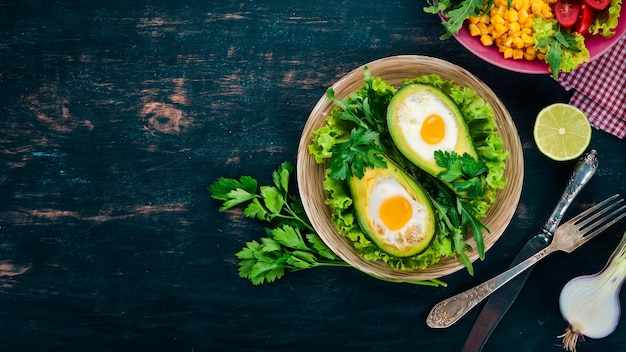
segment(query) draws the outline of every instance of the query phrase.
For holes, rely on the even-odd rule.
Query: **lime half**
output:
[[[571,105],[563,103],[555,103],[544,108],[538,113],[533,130],[534,139],[537,146],[541,153],[554,160],[559,161],[564,161],[576,158],[584,152],[590,143],[592,134],[591,127],[585,114],[577,108]]]

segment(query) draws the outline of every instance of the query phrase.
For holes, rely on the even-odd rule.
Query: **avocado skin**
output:
[[[400,88],[392,98],[388,106],[387,117],[388,129],[394,144],[399,151],[412,163],[421,169],[436,177],[443,169],[434,161],[425,159],[417,153],[410,147],[402,130],[397,124],[399,111],[404,101],[423,90],[427,90],[433,93],[445,104],[453,111],[457,123],[458,131],[458,138],[454,150],[458,155],[462,155],[466,153],[477,159],[477,154],[466,123],[458,107],[450,97],[440,90],[432,86],[423,84],[409,84]]]
[[[360,179],[353,175],[349,181],[349,185],[358,222],[364,234],[382,250],[390,255],[397,257],[408,257],[416,255],[428,248],[434,238],[436,226],[435,218],[435,214],[432,203],[429,197],[422,187],[412,178],[387,157],[383,157],[387,164],[387,168],[366,168],[364,176]],[[423,237],[408,247],[399,247],[387,242],[375,232],[373,222],[368,217],[369,194],[376,184],[387,177],[393,177],[399,184],[403,186],[409,195],[425,206],[426,212]]]

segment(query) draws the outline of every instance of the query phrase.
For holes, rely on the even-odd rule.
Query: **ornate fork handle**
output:
[[[495,291],[524,271],[557,249],[552,242],[550,245],[517,265],[485,282],[473,288],[458,294],[440,302],[433,307],[427,318],[427,325],[432,328],[445,328],[450,326],[462,317],[474,307]]]

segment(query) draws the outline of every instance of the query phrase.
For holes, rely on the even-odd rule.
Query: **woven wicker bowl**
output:
[[[500,135],[504,142],[504,147],[511,154],[506,166],[505,175],[509,180],[506,187],[498,193],[495,203],[483,221],[490,231],[484,234],[485,247],[487,251],[502,235],[514,214],[521,194],[524,165],[521,143],[515,126],[507,110],[491,89],[469,72],[449,62],[430,57],[406,55],[385,58],[366,64],[373,76],[378,76],[399,88],[403,79],[431,73],[439,74],[443,78],[474,90],[493,107]],[[299,144],[297,159],[297,180],[301,198],[307,215],[316,231],[330,248],[342,259],[354,267],[368,274],[388,279],[404,281],[425,280],[443,277],[464,268],[455,258],[445,258],[438,263],[423,270],[395,270],[382,261],[367,261],[358,254],[351,241],[337,232],[330,218],[330,211],[325,202],[326,195],[323,187],[324,171],[325,165],[317,164],[308,151],[308,147],[311,142],[311,132],[323,126],[326,122],[326,117],[333,106],[324,95],[314,107],[304,128]],[[363,86],[363,65],[342,78],[332,86],[338,99],[342,99]],[[468,254],[473,262],[478,258],[478,253],[474,251]],[[475,242],[471,239],[467,241],[475,248]]]

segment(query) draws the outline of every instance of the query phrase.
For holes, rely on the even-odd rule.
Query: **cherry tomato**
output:
[[[574,25],[579,15],[581,5],[580,0],[557,0],[554,6],[554,12],[557,20],[560,25],[564,27],[570,27]]]
[[[611,0],[584,0],[584,2],[594,9],[597,10],[602,10],[606,8],[609,5],[610,1]]]
[[[595,17],[595,13],[594,9],[586,4],[581,5],[580,13],[577,20],[572,29],[576,32],[584,35],[588,33],[588,30],[593,21]]]

